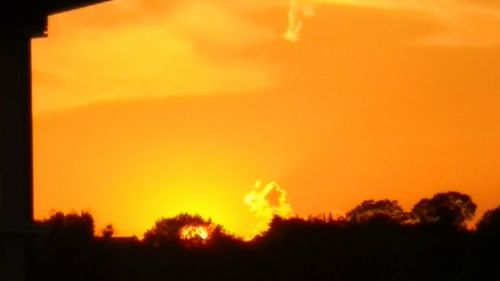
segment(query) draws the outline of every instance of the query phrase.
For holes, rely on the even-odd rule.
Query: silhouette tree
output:
[[[413,208],[411,213],[420,224],[434,224],[457,229],[465,229],[466,225],[465,223],[473,218],[477,207],[469,195],[456,192],[449,192],[445,193],[437,193],[432,198],[420,200]]]
[[[112,224],[107,224],[102,230],[102,235],[105,239],[109,239],[113,236],[115,232]]]
[[[186,226],[199,226],[210,227],[212,224],[211,220],[204,220],[201,216],[197,215],[192,215],[184,213],[171,218],[163,218],[157,221],[152,229],[148,230],[144,235],[143,242],[147,244],[152,245],[157,247],[161,246],[174,245],[180,243],[180,231]]]
[[[398,225],[408,217],[396,201],[384,200],[366,200],[347,214],[349,220],[337,220],[328,214],[307,219],[296,217],[286,219],[276,216],[272,221],[269,230],[251,241],[244,242],[226,234],[222,228],[197,215],[182,214],[175,217],[158,220],[141,241],[131,239],[87,240],[75,239],[92,233],[93,221],[87,213],[65,215],[58,212],[42,224],[53,231],[55,235],[40,234],[33,242],[32,271],[37,280],[119,280],[123,281],[172,279],[177,280],[254,280],[258,279],[297,280],[451,280],[475,280],[479,274],[493,280],[499,280],[497,254],[499,250],[498,227],[500,219],[500,207],[486,212],[477,227],[478,235],[430,227],[415,227],[409,224]],[[433,198],[421,200],[415,207],[413,212],[426,214],[418,219],[430,223],[446,223],[450,226],[463,226],[465,221],[473,216],[475,206],[467,195],[452,192],[436,194]],[[210,229],[209,239],[199,230]],[[104,229],[110,236],[113,227],[109,226]],[[70,232],[69,239],[59,239]]]
[[[66,215],[62,212],[58,212],[54,214],[48,219],[41,222],[41,227],[48,229],[51,233],[61,237],[73,239],[78,239],[91,240],[94,235],[94,220],[91,214],[87,212],[83,212],[80,214],[75,213],[71,213]]]
[[[485,212],[483,216],[476,226],[477,231],[482,234],[492,234],[499,235],[500,237],[500,206],[492,210]]]
[[[372,200],[366,200],[364,201],[346,214],[346,218],[350,221],[356,223],[362,223],[370,221],[396,222],[400,223],[404,223],[408,219],[409,215],[402,208],[397,201],[393,200],[393,201],[385,199],[387,200],[380,200],[376,201]]]

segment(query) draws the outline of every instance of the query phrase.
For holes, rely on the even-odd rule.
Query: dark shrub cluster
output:
[[[500,207],[485,213],[473,231],[465,227],[475,214],[476,206],[468,195],[448,191],[419,201],[410,212],[404,211],[395,200],[368,200],[355,207],[342,218],[337,219],[330,215],[286,219],[275,217],[268,231],[250,242],[245,242],[226,233],[222,227],[195,215],[182,214],[172,218],[161,219],[144,235],[144,239],[113,237],[112,227],[108,226],[103,232],[103,237],[95,237],[93,219],[88,213],[65,215],[59,212],[49,219],[38,223],[42,230],[33,243],[31,266],[34,280],[87,280],[91,281],[108,280],[132,281],[165,280],[292,280],[336,280],[340,281],[391,280],[399,281],[442,280],[500,280],[497,257],[500,250]],[[184,239],[179,235],[188,224],[211,232],[209,237],[196,228],[186,230],[197,239],[192,241]]]

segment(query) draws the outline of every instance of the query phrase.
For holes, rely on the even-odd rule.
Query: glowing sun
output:
[[[181,229],[179,233],[180,237],[181,240],[188,241],[198,240],[204,242],[208,240],[209,240],[211,232],[210,228],[206,226],[202,225],[186,225]]]

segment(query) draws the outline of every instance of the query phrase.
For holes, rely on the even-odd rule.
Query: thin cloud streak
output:
[[[288,27],[286,32],[284,33],[283,38],[291,42],[298,42],[300,38],[300,33],[303,27],[304,23],[304,19],[315,16],[315,11],[311,5],[305,4],[300,1],[296,0],[292,0],[290,3],[290,7],[288,15]]]
[[[63,110],[96,103],[117,100],[151,98],[185,95],[194,96],[211,95],[221,93],[243,93],[272,87],[275,79],[272,66],[262,61],[244,57],[233,57],[229,59],[212,58],[205,51],[211,46],[226,50],[232,50],[267,41],[274,37],[271,33],[254,22],[243,17],[239,13],[214,2],[202,3],[192,1],[167,5],[156,1],[144,1],[130,0],[50,17],[49,35],[47,39],[35,40],[33,45],[34,93],[34,109],[35,113]],[[115,26],[117,22],[127,22],[127,17],[135,23]],[[93,24],[86,24],[85,19],[90,20]]]
[[[422,19],[426,21],[431,21],[440,27],[440,31],[415,40],[416,44],[450,46],[477,46],[481,47],[500,44],[500,7],[496,7],[489,5],[485,5],[477,1],[439,0],[428,1],[416,0],[314,0],[315,3],[328,5],[326,4],[353,6],[381,9],[417,12],[423,15]]]

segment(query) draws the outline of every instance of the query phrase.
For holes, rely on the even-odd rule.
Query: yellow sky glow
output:
[[[483,211],[500,204],[500,94],[500,23],[500,6],[489,0],[383,1],[313,0],[309,1],[219,0],[201,1],[121,0],[51,17],[49,24],[49,38],[33,40],[35,151],[35,212],[37,218],[47,217],[53,210],[71,211],[90,210],[96,218],[98,227],[112,222],[120,235],[140,235],[158,219],[184,212],[200,213],[240,235],[249,236],[262,221],[244,202],[244,196],[254,189],[255,182],[277,182],[287,195],[287,205],[294,214],[305,215],[337,210],[346,211],[365,199],[397,199],[408,209],[419,199],[440,191],[455,190],[470,194]],[[287,29],[297,36],[287,41]]]

